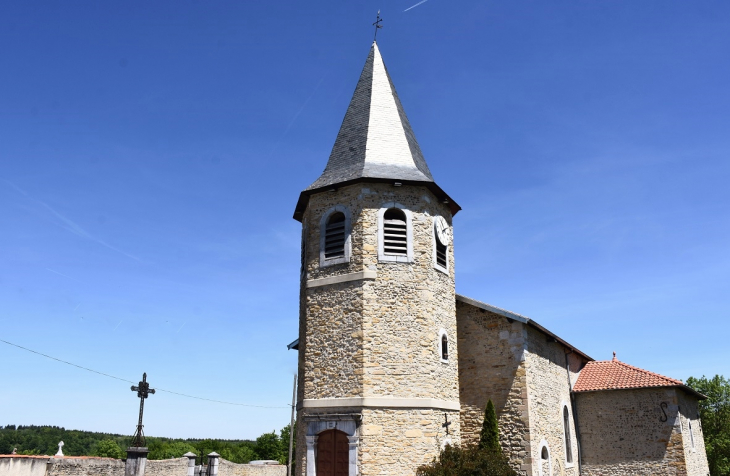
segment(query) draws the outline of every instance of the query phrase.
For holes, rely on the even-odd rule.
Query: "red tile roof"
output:
[[[636,367],[629,365],[618,360],[614,354],[613,361],[589,361],[581,371],[573,389],[576,392],[583,392],[607,390],[628,389],[658,387],[679,387],[701,398],[704,396],[685,386],[681,380],[674,379]]]

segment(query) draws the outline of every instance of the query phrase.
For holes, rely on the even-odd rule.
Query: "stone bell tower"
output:
[[[299,476],[413,475],[419,465],[429,462],[446,442],[457,443],[460,438],[459,399],[452,230],[452,216],[461,208],[434,182],[382,59],[377,44],[373,43],[323,174],[301,194],[293,217],[302,223],[302,266],[300,300],[298,413],[296,471]]]

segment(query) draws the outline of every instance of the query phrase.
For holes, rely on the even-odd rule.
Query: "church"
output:
[[[293,217],[302,223],[299,336],[289,347],[298,350],[298,369],[296,472],[298,476],[414,475],[417,467],[433,460],[445,445],[477,443],[488,399],[493,401],[498,416],[501,446],[517,473],[530,476],[585,475],[674,475],[702,476],[709,475],[698,408],[702,396],[679,381],[635,367],[616,359],[597,361],[532,319],[455,292],[454,253],[454,216],[462,209],[434,180],[375,42],[371,48],[323,173],[301,193]]]

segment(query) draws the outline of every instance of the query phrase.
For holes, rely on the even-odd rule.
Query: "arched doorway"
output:
[[[349,443],[347,433],[334,429],[319,433],[317,441],[316,468],[316,472],[317,476],[348,476],[349,472]]]

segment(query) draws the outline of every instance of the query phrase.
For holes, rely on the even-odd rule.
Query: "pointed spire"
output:
[[[327,165],[322,175],[306,190],[313,190],[360,178],[370,178],[433,182],[433,178],[429,170],[386,68],[376,42],[372,46],[334,145]]]
[[[300,194],[294,216],[296,220],[301,220],[311,194],[332,189],[359,181],[422,184],[433,192],[439,201],[449,204],[452,214],[456,214],[461,208],[435,183],[386,68],[376,42],[373,43],[331,152],[326,168],[320,177]]]

